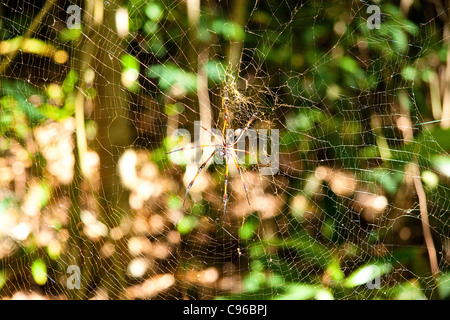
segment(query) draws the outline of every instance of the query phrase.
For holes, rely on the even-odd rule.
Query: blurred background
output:
[[[0,298],[10,299],[450,299],[450,66],[450,3],[445,0],[316,1],[228,0],[101,0],[77,1],[61,0],[7,1],[0,3]],[[229,178],[225,177],[225,165],[210,161],[196,177],[200,165],[214,149],[193,148],[196,120],[209,129],[222,129],[226,117],[229,130],[244,129],[255,114],[251,129],[279,132],[279,145],[253,151],[257,161],[242,160],[240,173],[233,161],[229,163]],[[279,170],[271,175],[261,174],[267,153],[277,156]],[[229,197],[224,214],[225,180]],[[201,131],[202,137],[212,139],[208,131]],[[182,204],[191,180],[193,184]]]

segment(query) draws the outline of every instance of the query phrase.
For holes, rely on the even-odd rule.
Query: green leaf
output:
[[[71,29],[67,28],[62,30],[58,33],[58,40],[64,43],[69,42],[76,41],[81,38],[82,33],[82,29],[80,28],[75,28]]]
[[[18,80],[16,81],[12,81],[2,80],[0,87],[0,93],[5,96],[12,96],[12,99],[16,101],[20,110],[24,112],[29,120],[30,120],[31,124],[35,124],[45,119],[45,118],[41,111],[29,102],[28,98],[32,95],[38,95],[43,96],[40,91],[33,87],[29,84],[27,82]]]
[[[174,103],[176,104],[166,104],[165,107],[165,112],[166,114],[171,116],[173,115],[177,115],[183,113],[184,109],[185,109],[184,105],[179,103]]]
[[[78,72],[74,70],[70,70],[67,75],[62,84],[62,89],[63,93],[67,95],[68,94],[72,92],[74,88],[78,81]]]
[[[134,69],[139,71],[139,61],[134,56],[127,54],[123,54],[120,59],[121,61],[122,67],[125,69]]]
[[[359,68],[358,64],[354,59],[347,56],[343,56],[340,62],[340,65],[342,69],[346,71],[351,73],[355,73],[357,72]]]
[[[387,192],[392,195],[396,193],[401,182],[403,175],[403,173],[399,172],[392,172],[382,169],[376,169],[369,173],[369,174],[374,180],[380,183],[386,191]]]
[[[399,300],[425,300],[426,298],[420,286],[419,281],[412,279],[414,280],[402,283],[396,285],[390,290],[389,295],[392,299]]]
[[[39,193],[38,197],[41,207],[44,207],[47,203],[50,197],[51,193],[51,189],[49,185],[47,183],[43,182],[41,183],[40,184]]]
[[[266,277],[264,273],[259,271],[255,271],[250,273],[244,278],[242,283],[244,288],[244,291],[249,292],[253,292],[258,291],[263,284],[266,280]]]
[[[416,75],[416,69],[412,66],[408,66],[404,68],[401,73],[403,78],[408,81],[411,81],[415,79]]]
[[[435,189],[439,184],[439,176],[433,172],[429,171],[430,170],[426,170],[422,172],[421,177],[426,186],[430,188],[431,189]]]
[[[439,277],[438,282],[438,288],[439,294],[441,299],[446,299],[450,298],[450,272],[447,272]],[[0,286],[1,288],[1,284]]]
[[[157,4],[155,3],[150,3],[145,9],[145,13],[148,18],[154,21],[157,21],[161,19],[163,12],[162,8]]]
[[[363,265],[351,274],[344,282],[344,286],[348,288],[352,288],[361,285],[365,284],[379,277],[388,273],[392,270],[392,266],[390,263],[378,262],[374,262],[376,263],[371,263]]]
[[[449,156],[439,155],[435,155],[437,156],[433,156],[431,160],[438,171],[442,174],[448,177],[450,177],[450,158]]]
[[[37,259],[33,261],[31,268],[32,275],[35,282],[39,285],[43,285],[46,283],[47,279],[47,268],[45,262],[41,259]]]
[[[168,200],[168,206],[170,209],[177,210],[181,209],[182,205],[182,203],[179,197],[175,195],[171,195]]]
[[[164,65],[162,64],[154,65],[149,68],[147,73],[150,78],[159,78],[159,85],[163,91],[168,91],[176,85],[187,92],[195,92],[197,87],[197,78],[196,74],[184,70],[174,65],[174,64],[169,63]]]
[[[306,300],[314,298],[317,293],[319,290],[319,288],[309,284],[290,284],[286,285],[286,292],[276,297],[275,300]]]
[[[239,41],[243,41],[245,37],[245,32],[243,28],[238,24],[232,21],[228,20],[222,20],[218,19],[213,22],[212,26],[212,30],[217,33],[221,35],[225,40]]]
[[[255,217],[253,216],[249,218],[248,218],[240,228],[239,231],[239,237],[244,240],[248,240],[252,238],[254,236],[259,224],[259,220]]]
[[[225,74],[225,70],[221,62],[213,60],[209,60],[204,66],[204,68],[206,71],[209,79],[215,82],[220,82],[222,78],[223,78]]]
[[[7,278],[6,274],[4,270],[0,270],[0,290],[3,287],[7,280]]]
[[[345,276],[340,267],[338,259],[333,259],[328,266],[327,265],[326,271],[330,276],[331,274],[332,279],[336,281],[341,281],[343,280]]]
[[[315,300],[334,300],[334,298],[333,294],[331,290],[327,288],[322,288],[317,291],[314,297]]]
[[[177,226],[178,231],[183,235],[187,234],[188,233],[196,227],[198,223],[198,221],[197,217],[193,216],[188,216],[186,215],[182,217],[178,223]]]

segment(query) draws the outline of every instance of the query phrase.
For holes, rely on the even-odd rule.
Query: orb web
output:
[[[439,9],[418,3],[398,7],[386,0],[381,3],[334,1],[332,6],[321,1],[84,1],[4,1],[0,6],[1,193],[0,198],[0,295],[5,298],[98,299],[415,299],[449,298],[449,202],[448,109],[444,94],[447,42],[445,16]],[[223,157],[212,158],[196,176],[220,138],[235,139],[244,131],[237,158],[242,174],[230,157],[227,176]],[[371,18],[377,7],[380,13],[379,20]],[[225,180],[228,203],[224,211]],[[183,207],[183,197],[192,182]]]

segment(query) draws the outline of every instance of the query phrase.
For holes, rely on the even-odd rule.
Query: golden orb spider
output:
[[[243,185],[248,204],[251,205],[249,199],[247,187],[244,180],[240,166],[239,166],[236,152],[243,152],[247,154],[251,154],[249,151],[237,149],[235,147],[239,141],[240,141],[251,124],[255,119],[257,115],[257,112],[252,115],[245,128],[241,130],[234,142],[227,141],[225,133],[227,128],[228,112],[228,92],[226,91],[223,101],[224,109],[224,122],[220,137],[203,126],[200,127],[215,137],[219,142],[218,144],[202,145],[196,145],[189,147],[184,147],[173,150],[167,153],[168,154],[185,150],[186,149],[191,149],[207,147],[215,147],[214,151],[209,156],[204,163],[202,163],[194,177],[187,187],[183,203],[183,209],[190,189],[193,185],[197,177],[207,164],[213,157],[215,155],[225,160],[225,170],[224,193],[223,197],[224,209],[223,211],[225,215],[228,200],[227,193],[229,163],[229,159],[232,159],[237,169]]]

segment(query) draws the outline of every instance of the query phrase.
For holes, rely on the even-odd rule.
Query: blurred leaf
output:
[[[266,281],[268,286],[271,287],[279,287],[284,285],[285,281],[282,275],[280,274],[273,274],[273,273],[268,276]]]
[[[344,70],[351,73],[355,74],[359,71],[359,67],[357,62],[352,58],[347,56],[343,56],[340,61],[340,67]]]
[[[35,282],[39,285],[43,285],[46,283],[47,279],[47,268],[45,262],[41,259],[37,259],[33,261],[31,268],[32,275]]]
[[[391,195],[396,193],[400,184],[402,180],[403,174],[402,172],[397,172],[389,171],[379,168],[372,171],[368,174],[368,178],[371,178],[380,183],[386,191],[387,193],[391,194]]]
[[[67,75],[62,84],[62,89],[63,93],[67,95],[73,91],[78,81],[78,72],[75,70],[71,69],[67,74]]]
[[[327,288],[322,288],[317,291],[315,296],[314,297],[315,300],[334,300],[334,298],[333,294],[331,290]]]
[[[157,33],[156,33],[151,36],[151,38],[145,43],[145,47],[149,49],[155,56],[155,57],[159,58],[163,57],[166,53],[167,51],[164,42],[163,38]]]
[[[125,69],[134,69],[139,70],[139,66],[140,66],[139,62],[136,57],[133,56],[128,54],[123,54],[120,59],[121,61],[122,67]]]
[[[183,89],[187,92],[195,92],[197,87],[197,78],[196,74],[186,71],[170,63],[164,65],[160,64],[149,67],[148,72],[148,76],[152,78],[158,78],[160,87],[164,91],[174,88],[175,85],[179,85],[180,89]]]
[[[145,9],[145,13],[149,19],[154,20],[152,21],[157,21],[161,19],[163,12],[162,8],[157,4],[155,3],[149,3]]]
[[[432,161],[434,164],[437,170],[442,174],[448,177],[450,177],[450,158],[449,156],[441,155],[436,155],[432,157]]]
[[[396,50],[400,53],[406,53],[408,49],[408,39],[405,33],[401,30],[397,29],[393,29],[392,32],[393,43]],[[409,79],[404,78],[407,80]]]
[[[65,107],[63,108],[59,108],[55,106],[45,103],[40,106],[40,110],[45,117],[51,119],[57,120],[58,121],[64,119],[73,115],[73,110],[68,110],[70,109]]]
[[[6,272],[4,270],[0,270],[0,291],[2,287],[3,287],[7,280]]]
[[[408,66],[404,68],[401,73],[404,79],[408,81],[412,81],[415,79],[416,75],[416,69],[412,66]]]
[[[340,267],[340,264],[338,259],[333,259],[327,267],[326,270],[327,274],[329,274],[332,278],[333,280],[338,281],[342,281],[345,277],[345,276]]]
[[[64,43],[69,42],[73,42],[79,40],[82,34],[82,29],[80,28],[75,28],[71,29],[67,28],[66,29],[62,29],[58,34],[58,40]]]
[[[313,285],[307,284],[298,284],[294,283],[292,284],[286,284],[285,287],[286,288],[285,292],[275,298],[275,300],[305,300],[312,299],[316,295],[319,290],[319,288]]]
[[[149,20],[144,24],[144,32],[151,35],[155,34],[158,30],[158,24],[156,22]]]
[[[431,137],[425,137],[424,135],[423,139],[427,139],[427,143],[428,141],[430,145],[430,147],[434,147],[436,143],[440,145],[445,151],[450,151],[450,139],[448,139],[448,138],[450,134],[450,129],[444,129],[439,126],[435,126],[435,127],[430,128],[429,133],[433,136]]]
[[[426,298],[422,291],[420,287],[419,281],[415,279],[414,280],[401,283],[394,286],[389,292],[389,296],[394,299],[399,300],[426,300]]]
[[[259,290],[261,286],[266,281],[266,277],[264,273],[259,271],[253,271],[248,274],[243,280],[242,284],[245,292],[254,292]]]
[[[437,188],[439,184],[439,176],[433,172],[429,171],[430,170],[426,170],[421,173],[421,177],[423,181],[428,188],[433,189]]]
[[[127,54],[123,54],[121,57],[122,71],[122,83],[129,91],[135,92],[139,90],[139,86],[137,81],[139,76],[140,68],[140,64],[137,58],[131,55]]]
[[[325,247],[313,239],[306,233],[298,233],[297,235],[286,239],[272,238],[269,240],[261,241],[260,243],[254,244],[250,247],[250,253],[254,258],[259,257],[267,252],[267,248],[274,246],[283,249],[296,249],[302,258],[308,261],[312,264],[317,264],[323,267],[327,266],[333,258],[331,252]]]
[[[348,277],[344,282],[344,286],[348,288],[352,288],[361,285],[365,284],[371,281],[388,273],[392,270],[392,265],[388,263],[380,262],[373,263],[369,263],[362,266],[355,271],[350,275]]]
[[[207,73],[209,79],[215,82],[220,82],[223,78],[225,74],[225,70],[221,62],[214,60],[209,60],[204,66],[205,69]]]
[[[256,216],[252,216],[246,219],[246,220],[239,229],[239,235],[240,239],[247,240],[251,239],[256,233],[259,224],[259,220]]]
[[[171,195],[168,200],[168,206],[169,208],[174,210],[178,210],[182,208],[182,203],[180,198],[176,195]]]
[[[244,40],[245,34],[245,33],[242,27],[238,24],[232,21],[228,20],[222,20],[218,19],[213,22],[212,26],[212,30],[218,34],[220,34],[225,40],[240,41]]]
[[[177,224],[177,230],[183,235],[187,234],[188,233],[194,229],[197,225],[198,224],[198,220],[197,217],[193,216],[184,215]]]
[[[441,299],[446,299],[450,298],[450,272],[447,272],[440,276],[438,282],[439,282],[438,287],[439,294]],[[1,288],[1,284],[0,286]]]
[[[0,91],[1,95],[7,95],[12,96],[14,100],[18,102],[18,106],[26,115],[32,124],[36,124],[40,121],[45,119],[45,118],[41,111],[29,102],[28,98],[33,95],[42,96],[41,92],[26,82],[21,80],[11,81],[1,79]]]
[[[166,104],[165,107],[165,113],[170,116],[175,115],[177,115],[183,113],[184,109],[185,109],[183,104],[177,103],[173,104]]]
[[[50,197],[51,193],[51,189],[49,185],[47,183],[43,182],[41,183],[40,184],[39,193],[39,197],[38,197],[41,207],[44,207],[47,203]]]

